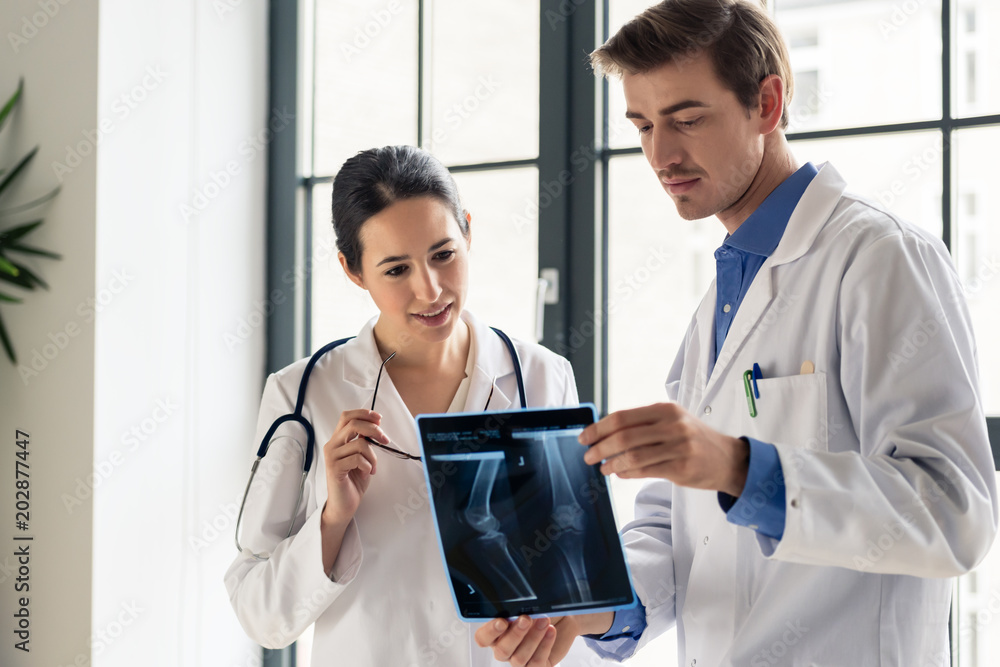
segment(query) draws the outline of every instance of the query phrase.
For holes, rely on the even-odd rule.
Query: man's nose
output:
[[[665,170],[681,163],[683,152],[679,142],[666,131],[658,130],[652,129],[644,147],[647,160],[655,171]]]

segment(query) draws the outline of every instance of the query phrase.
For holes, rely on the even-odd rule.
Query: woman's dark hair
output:
[[[412,146],[401,145],[367,149],[346,160],[333,181],[332,208],[332,221],[339,251],[344,255],[348,268],[354,273],[359,273],[362,248],[360,237],[361,228],[367,220],[400,200],[425,196],[435,197],[452,211],[464,236],[469,236],[468,223],[458,193],[457,187],[450,173],[439,160],[428,152]]]

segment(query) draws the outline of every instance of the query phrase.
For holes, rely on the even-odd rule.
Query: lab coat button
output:
[[[799,507],[799,503],[798,499],[793,499],[789,502],[792,508],[797,508]]]
[[[696,659],[692,659],[690,665],[691,663],[691,667],[695,667],[696,663],[697,663]]]
[[[703,544],[706,545],[709,543],[709,537],[707,536],[705,536],[703,540]]]
[[[710,415],[712,411],[712,410],[711,406],[706,406],[704,409],[704,414],[706,415]]]

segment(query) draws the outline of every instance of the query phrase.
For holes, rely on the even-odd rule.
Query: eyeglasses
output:
[[[390,445],[383,444],[367,436],[362,436],[367,442],[396,457],[401,459],[422,462],[422,457],[407,453]],[[395,356],[396,352],[394,351],[382,362],[377,376],[375,388],[370,409],[374,411],[375,404],[378,392],[382,372],[386,364],[390,360]],[[484,413],[487,409],[491,400],[495,386],[495,379],[494,377],[484,410],[483,408]]]

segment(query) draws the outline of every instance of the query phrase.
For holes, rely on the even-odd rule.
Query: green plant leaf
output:
[[[23,272],[19,270],[19,267],[14,267],[19,271],[15,274],[11,274],[5,271],[0,271],[0,280],[30,290],[36,289],[30,278],[26,277]]]
[[[4,246],[16,241],[24,236],[28,234],[42,224],[43,220],[37,220],[20,225],[0,232],[0,247]]]
[[[11,296],[0,292],[0,301],[12,303],[22,303],[23,299],[16,297]]]
[[[25,155],[16,166],[12,169],[10,173],[0,180],[0,196],[1,198],[6,188],[26,167],[35,156],[39,148],[37,145],[29,153]]]
[[[29,202],[5,209],[0,209],[0,216],[10,215],[31,209],[47,202],[57,196],[61,189],[61,186],[57,186],[43,196]]]
[[[7,247],[7,250],[19,252],[27,254],[37,255],[59,260],[62,259],[62,255],[48,251],[21,244],[12,244]]]
[[[22,77],[19,81],[18,88],[2,109],[0,109],[0,129],[1,131],[9,115],[19,100],[23,91],[24,81]]]
[[[19,270],[17,266],[4,257],[0,255],[0,274],[6,274],[15,277],[19,276]]]
[[[0,340],[2,343],[8,357],[12,364],[17,364],[16,356],[1,315],[0,316]]]
[[[38,285],[45,289],[49,289],[49,285],[32,271],[25,266],[20,264],[15,264],[19,270],[21,276],[26,277],[32,284],[31,289],[34,289],[34,285]]]

